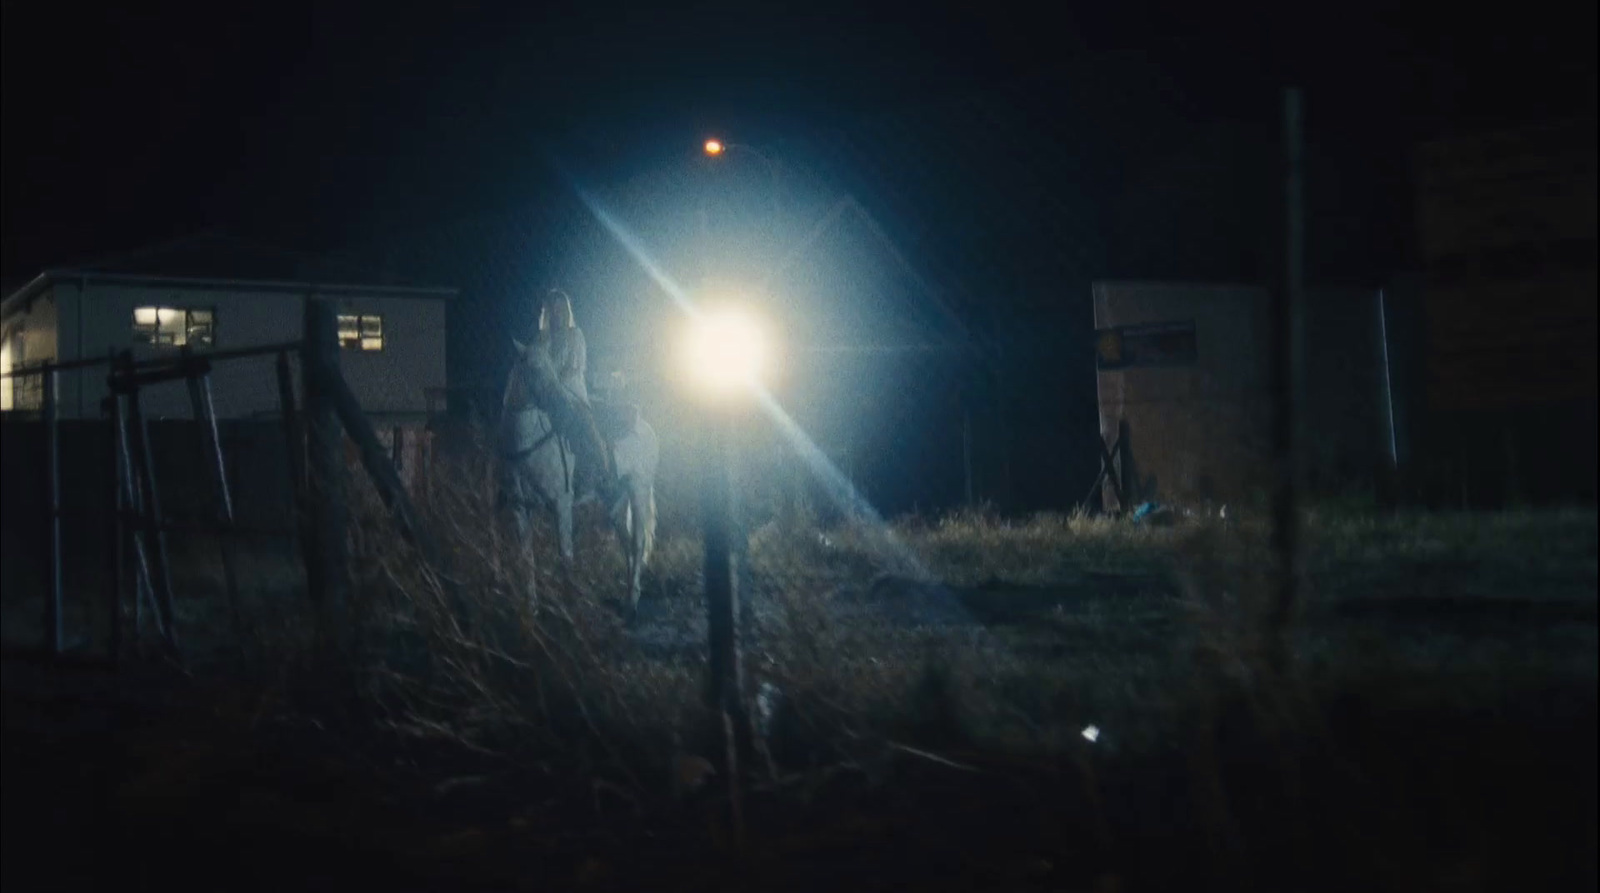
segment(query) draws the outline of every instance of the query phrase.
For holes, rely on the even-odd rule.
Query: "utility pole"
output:
[[[1300,448],[1302,443],[1304,374],[1303,287],[1304,245],[1304,197],[1302,95],[1296,87],[1284,91],[1284,132],[1286,205],[1286,236],[1284,277],[1272,312],[1273,330],[1274,440],[1277,476],[1274,504],[1273,546],[1278,560],[1276,591],[1270,620],[1271,630],[1285,659],[1287,645],[1283,638],[1298,606],[1301,549],[1298,510],[1301,475]]]

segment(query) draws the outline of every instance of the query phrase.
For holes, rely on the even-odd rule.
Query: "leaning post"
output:
[[[327,299],[311,296],[305,301],[302,361],[307,452],[308,537],[304,544],[309,594],[317,611],[319,631],[324,646],[341,642],[348,631],[344,629],[349,595],[349,565],[347,535],[349,512],[343,455],[343,438],[333,391],[338,363],[338,349],[335,308]]]

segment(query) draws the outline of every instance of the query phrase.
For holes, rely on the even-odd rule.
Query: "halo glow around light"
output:
[[[683,345],[683,358],[687,375],[693,388],[703,395],[723,399],[747,392],[758,384],[768,362],[768,345],[760,327],[748,314],[729,309],[712,311],[696,316],[689,325]]]

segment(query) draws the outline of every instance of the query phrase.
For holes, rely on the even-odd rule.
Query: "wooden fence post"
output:
[[[275,359],[279,391],[281,419],[287,444],[287,454],[291,485],[295,491],[297,506],[304,496],[306,484],[306,443],[294,395],[293,380],[288,351],[280,351]]]
[[[406,444],[405,429],[402,425],[393,425],[391,429],[391,457],[394,467],[401,477],[403,483],[406,476],[405,448]]]
[[[319,632],[335,637],[330,641],[343,641],[349,588],[347,531],[349,511],[346,494],[343,440],[331,386],[337,375],[338,349],[335,310],[330,301],[312,296],[305,303],[302,366],[308,462],[307,481],[309,539],[304,544],[309,592],[318,612]]]
[[[373,426],[361,409],[358,400],[340,374],[335,369],[325,380],[327,397],[332,403],[339,421],[356,445],[362,462],[380,497],[396,521],[404,538],[418,549],[424,562],[441,574],[443,582],[458,611],[465,617],[468,608],[453,584],[448,558],[421,524],[401,478],[389,455],[385,452]]]
[[[296,534],[296,541],[300,549],[308,581],[311,573],[309,561],[305,560],[314,538],[309,528],[309,517],[306,460],[307,443],[297,406],[288,351],[280,351],[275,359],[279,393],[281,422],[285,439],[291,494],[292,512]]]

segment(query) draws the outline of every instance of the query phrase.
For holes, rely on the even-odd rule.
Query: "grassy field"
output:
[[[745,847],[736,849],[705,761],[715,752],[702,696],[705,630],[698,545],[691,528],[665,523],[640,615],[621,622],[622,567],[614,544],[592,527],[580,539],[581,571],[561,574],[545,542],[532,561],[511,551],[467,496],[425,509],[454,557],[454,584],[422,569],[373,510],[356,530],[351,662],[322,662],[294,574],[252,574],[245,643],[231,641],[214,578],[193,568],[181,612],[194,658],[177,704],[100,693],[79,697],[94,733],[68,728],[48,673],[7,668],[7,820],[45,808],[15,793],[13,767],[73,760],[100,818],[62,817],[62,834],[99,822],[137,845],[134,860],[154,877],[175,871],[149,854],[197,840],[255,862],[253,881],[293,877],[301,854],[344,853],[338,877],[405,888],[950,889],[1476,889],[1593,887],[1595,876],[1596,516],[1593,510],[1486,514],[1381,514],[1343,507],[1307,512],[1304,600],[1282,640],[1267,626],[1271,557],[1259,518],[1181,518],[1164,527],[1085,517],[1002,518],[981,513],[876,526],[765,525],[753,531],[740,575],[750,621],[745,670],[762,751],[748,789]]]

